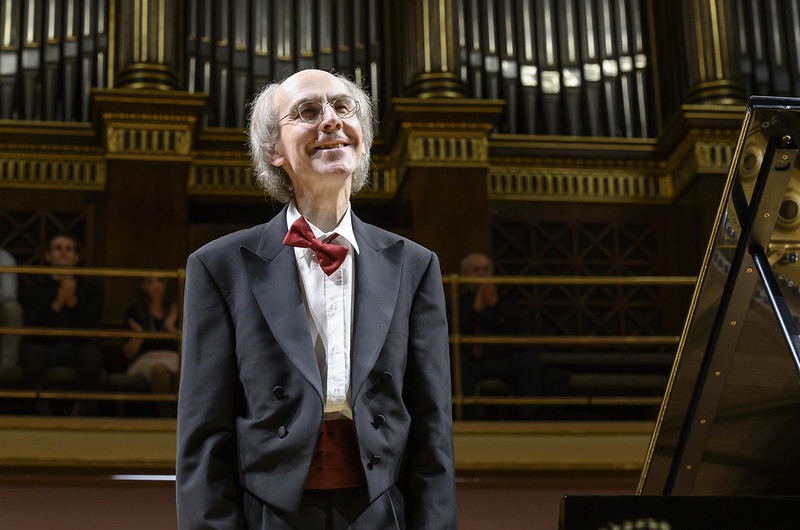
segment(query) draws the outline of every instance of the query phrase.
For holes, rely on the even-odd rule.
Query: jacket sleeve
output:
[[[410,314],[408,363],[404,385],[404,398],[411,415],[411,425],[406,453],[406,465],[405,476],[406,520],[409,530],[457,529],[452,424],[451,388],[447,321],[442,279],[438,259],[432,252],[431,257],[421,282],[414,296]]]
[[[235,359],[234,330],[229,308],[224,296],[208,269],[197,255],[191,254],[187,263],[185,287],[181,379],[179,390],[176,471],[177,517],[180,530],[231,529],[244,528],[237,474],[237,462],[234,432],[234,408],[237,376]]]

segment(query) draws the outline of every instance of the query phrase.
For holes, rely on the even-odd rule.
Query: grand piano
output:
[[[798,157],[800,138],[800,98],[752,97],[747,106],[743,124],[675,360],[635,495],[618,497],[567,496],[561,503],[560,530],[800,530],[800,256],[800,173]]]

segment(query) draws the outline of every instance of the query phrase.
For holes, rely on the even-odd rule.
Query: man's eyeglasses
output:
[[[318,101],[306,101],[299,104],[289,113],[282,117],[279,122],[291,116],[296,114],[298,118],[305,122],[312,124],[319,122],[326,106],[331,106],[334,111],[339,118],[344,119],[351,117],[358,111],[359,107],[358,101],[348,96],[341,96],[330,102],[322,103]]]

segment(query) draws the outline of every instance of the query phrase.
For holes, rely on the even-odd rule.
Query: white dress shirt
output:
[[[337,227],[330,232],[325,233],[309,222],[315,237],[321,241],[343,246],[349,249],[342,265],[328,277],[320,266],[315,253],[309,248],[294,247],[300,282],[305,304],[308,323],[321,376],[323,392],[326,397],[324,412],[326,420],[343,416],[352,419],[350,379],[350,360],[354,290],[353,286],[355,259],[358,249],[352,227],[350,205]],[[292,201],[287,211],[287,230],[301,215]],[[334,232],[338,235],[335,239],[327,240]]]

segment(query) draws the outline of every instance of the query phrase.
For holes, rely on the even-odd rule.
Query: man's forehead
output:
[[[307,99],[325,99],[342,95],[348,95],[348,90],[341,80],[328,72],[317,70],[304,70],[292,75],[283,82],[277,94],[278,104],[282,106]]]
[[[75,242],[69,237],[58,236],[52,239],[50,243],[50,247],[70,247],[75,248],[76,246]]]

